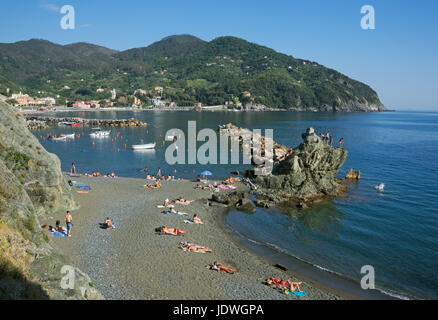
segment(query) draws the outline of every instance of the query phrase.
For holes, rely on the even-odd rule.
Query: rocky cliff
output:
[[[342,148],[331,147],[323,143],[319,136],[315,133],[313,128],[308,128],[306,132],[302,135],[303,141],[293,153],[286,156],[284,160],[276,163],[271,174],[262,176],[257,176],[252,180],[257,187],[255,192],[258,198],[257,205],[268,205],[271,203],[277,203],[289,199],[297,200],[302,207],[307,203],[327,196],[329,197],[341,195],[343,190],[345,190],[342,180],[335,178],[335,175],[345,162],[348,152]]]
[[[71,191],[61,171],[59,159],[55,155],[48,153],[26,127],[26,120],[13,108],[0,102],[0,299],[78,299],[87,298],[98,299],[103,297],[91,287],[89,279],[78,270],[75,289],[63,290],[60,286],[62,266],[71,264],[69,259],[59,254],[50,244],[47,235],[41,228],[39,219],[46,214],[75,208],[75,204]]]

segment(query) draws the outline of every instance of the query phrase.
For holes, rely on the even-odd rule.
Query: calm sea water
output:
[[[106,112],[82,112],[57,114],[57,116],[77,116],[87,118],[138,118],[149,123],[148,128],[117,128],[108,139],[92,139],[88,135],[89,129],[80,128],[74,129],[58,128],[35,132],[38,138],[48,133],[82,133],[82,137],[69,143],[40,140],[47,150],[58,155],[61,160],[63,170],[68,171],[73,161],[80,173],[98,171],[105,173],[114,171],[118,176],[145,177],[139,170],[146,167],[155,174],[159,166],[164,174],[175,174],[179,177],[191,178],[206,168],[214,173],[214,178],[224,178],[233,170],[243,170],[245,165],[184,165],[168,166],[164,160],[165,148],[162,144],[166,131],[172,128],[177,128],[187,131],[187,120],[196,120],[198,129],[209,128],[216,129],[219,124],[231,123],[246,128],[274,128],[274,141],[295,148],[301,141],[301,134],[310,125],[318,132],[330,131],[337,142],[340,137],[344,137],[344,146],[349,152],[348,159],[338,175],[342,178],[350,167],[361,170],[361,182],[350,185],[349,198],[341,198],[299,213],[292,208],[260,210],[251,215],[232,211],[227,217],[227,223],[248,239],[265,244],[284,254],[296,257],[322,269],[328,270],[359,283],[362,276],[360,272],[362,266],[370,265],[375,268],[376,288],[392,295],[411,298],[438,298],[438,113],[404,112],[369,114],[295,113],[285,112],[247,113],[231,112]],[[135,152],[123,147],[142,143],[157,142],[156,151]],[[384,192],[377,192],[374,186],[382,182],[386,185]],[[113,140],[117,131],[121,138]]]

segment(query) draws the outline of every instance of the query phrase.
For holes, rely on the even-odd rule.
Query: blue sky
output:
[[[157,1],[140,0],[1,0],[0,43],[39,38],[62,44],[85,41],[119,50],[146,46],[167,36],[177,34],[191,34],[208,41],[222,35],[232,35],[266,46],[295,57],[312,60],[339,71],[353,78],[368,84],[378,93],[383,103],[390,109],[438,110],[438,1],[432,0],[304,0],[249,1],[245,0],[222,1],[200,0],[163,0]],[[73,5],[76,13],[76,30],[63,30],[60,26],[61,15],[60,8],[64,5]],[[360,10],[363,5],[372,5],[375,9],[375,30],[361,30],[360,23],[362,16]]]

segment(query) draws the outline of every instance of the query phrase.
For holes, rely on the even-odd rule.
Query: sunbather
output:
[[[284,293],[288,294],[290,290],[290,292],[299,291],[297,292],[302,292],[301,288],[300,290],[300,284],[301,286],[302,282],[292,282],[289,280],[282,280],[278,278],[275,278],[271,277],[271,278],[267,280],[267,284],[272,285],[276,288],[283,291],[283,293]]]
[[[232,269],[228,267],[224,267],[221,263],[216,262],[215,261],[211,267],[211,269],[216,270],[223,272],[232,274],[238,271]]]
[[[171,209],[168,211],[170,214],[175,214],[179,215],[188,216],[188,213],[178,211],[173,208],[169,208]]]
[[[179,229],[180,228],[168,228],[164,226],[161,227],[156,229],[156,232],[162,234],[172,235],[176,236],[184,234],[188,233],[187,232]]]
[[[198,224],[204,224],[204,222],[199,218],[197,214],[194,214],[193,219],[192,218],[193,223]]]
[[[212,252],[212,250],[207,247],[194,244],[193,244],[189,242],[184,242],[180,243],[180,248],[181,248],[188,251],[197,252],[207,253],[208,252]]]
[[[176,205],[177,204],[188,205],[192,203],[193,202],[195,201],[193,200],[185,200],[182,196],[180,197],[176,200],[174,201]]]

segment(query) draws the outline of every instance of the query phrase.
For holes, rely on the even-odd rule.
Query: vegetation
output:
[[[193,105],[196,101],[208,105],[224,104],[228,101],[241,100],[238,102],[261,104],[271,107],[284,108],[320,108],[327,106],[333,108],[351,101],[363,103],[373,103],[380,104],[377,94],[368,86],[314,62],[298,59],[259,45],[234,37],[220,37],[210,42],[206,42],[190,35],[168,37],[147,47],[119,52],[89,44],[80,43],[63,46],[42,40],[32,40],[0,45],[0,93],[5,93],[7,87],[16,92],[20,90],[36,96],[59,96],[61,102],[80,100],[105,100],[111,97],[109,90],[115,88],[119,97],[131,97],[136,89],[146,90],[136,96],[148,105],[151,98],[158,96],[183,106]],[[154,86],[164,87],[163,93],[155,92]],[[252,97],[242,97],[242,91],[249,91]],[[126,102],[117,101],[120,105]]]

